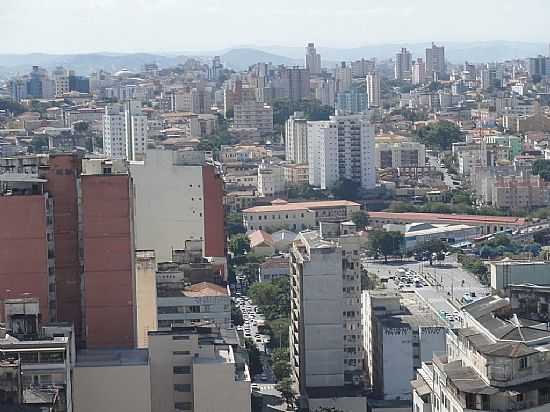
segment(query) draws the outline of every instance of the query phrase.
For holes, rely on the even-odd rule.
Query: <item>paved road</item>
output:
[[[424,287],[404,286],[402,290],[413,290],[438,314],[444,313],[451,314],[460,308],[460,299],[467,293],[473,293],[477,296],[485,296],[489,291],[487,287],[483,286],[475,276],[460,268],[453,257],[449,257],[442,267],[430,266],[428,262],[405,261],[400,263],[392,263],[386,264],[366,259],[362,260],[363,267],[369,272],[374,273],[381,279],[385,279],[386,288],[398,289],[399,280],[388,279],[397,275],[400,268],[413,271],[426,282]],[[451,327],[458,327],[460,322],[449,322]]]
[[[428,158],[428,163],[430,166],[434,166],[436,167],[438,171],[442,172],[444,177],[444,183],[451,189],[458,186],[453,184],[453,180],[449,173],[448,174],[447,169],[443,168],[439,165],[439,162],[436,156],[430,156],[426,155],[427,160]]]

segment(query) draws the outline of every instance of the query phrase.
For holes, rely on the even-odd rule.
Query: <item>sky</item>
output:
[[[409,0],[131,0],[0,0],[0,53],[23,53],[36,52],[59,53],[78,53],[103,51],[120,52],[168,52],[216,50],[245,45],[264,46],[302,46],[310,40],[321,46],[351,48],[366,45],[436,41],[474,41],[507,40],[534,42],[548,42],[547,25],[550,20],[550,0]]]

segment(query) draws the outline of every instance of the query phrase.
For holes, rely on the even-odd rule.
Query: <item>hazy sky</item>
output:
[[[173,51],[219,49],[243,45],[264,45],[303,46],[306,41],[315,41],[318,45],[328,47],[356,47],[368,44],[435,41],[513,40],[545,42],[550,40],[547,29],[550,18],[550,0],[265,0],[0,0],[0,53],[117,51],[122,52],[145,51]]]

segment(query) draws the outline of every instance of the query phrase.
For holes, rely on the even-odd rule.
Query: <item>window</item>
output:
[[[173,369],[173,373],[176,374],[190,374],[191,372],[191,370],[190,366],[174,366]]]
[[[527,369],[528,367],[528,359],[527,357],[523,357],[519,359],[519,368],[522,369]]]
[[[179,392],[191,392],[191,385],[189,384],[174,384],[174,391]]]
[[[190,355],[190,351],[189,350],[185,350],[183,351],[175,351],[174,350],[173,355]]]
[[[190,411],[192,408],[191,402],[176,402],[174,405],[175,409],[179,411]]]
[[[184,335],[177,335],[172,337],[173,340],[189,340],[190,338],[190,336]]]

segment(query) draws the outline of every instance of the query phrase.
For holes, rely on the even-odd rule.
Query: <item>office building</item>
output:
[[[306,99],[310,96],[310,71],[306,68],[301,68],[296,66],[294,67],[281,67],[277,81],[275,84],[277,88],[280,88],[281,97],[287,97],[290,101],[295,102]]]
[[[199,240],[202,244],[203,256],[214,257],[225,257],[225,249],[223,195],[223,181],[217,168],[205,159],[204,152],[187,151],[149,150],[144,161],[131,163],[130,168],[135,188],[135,238],[137,250],[153,250],[158,262],[171,260],[173,249],[184,249],[187,240]]]
[[[306,69],[308,69],[310,74],[316,75],[321,73],[321,56],[316,51],[314,43],[308,43],[306,50],[305,65]]]
[[[432,43],[432,47],[426,49],[426,76],[432,81],[438,79],[446,73],[446,69],[445,50],[444,46],[439,47],[434,43]]]
[[[365,372],[368,380],[367,384],[372,388],[374,397],[386,400],[398,400],[411,399],[410,381],[414,378],[416,369],[420,368],[422,363],[432,360],[434,351],[445,351],[446,327],[436,314],[413,292],[406,293],[372,290],[374,291],[363,291],[362,298],[363,343],[365,362]]]
[[[530,78],[536,77],[540,78],[546,76],[550,73],[550,58],[540,55],[539,56],[528,59],[528,63],[527,70]]]
[[[547,410],[550,399],[548,395],[548,381],[550,377],[547,354],[550,337],[546,322],[533,321],[521,318],[513,310],[509,300],[496,296],[489,296],[463,307],[464,328],[448,330],[446,351],[434,354],[432,362],[425,362],[412,383],[413,393],[413,410],[438,410],[442,412],[489,411],[501,411],[505,412],[520,411],[533,412]]]
[[[192,326],[149,333],[150,380],[151,384],[151,412],[177,412],[181,411],[204,412],[218,411],[231,412],[251,412],[250,389],[250,374],[240,352],[239,339],[235,330],[221,330],[211,325]]]
[[[366,78],[367,88],[368,101],[369,107],[381,107],[381,89],[380,76],[378,72],[373,71],[368,73]]]
[[[341,115],[351,114],[366,113],[368,110],[368,95],[364,93],[357,89],[354,89],[338,93],[336,99],[336,107],[337,114]]]
[[[306,120],[303,112],[296,112],[285,122],[285,159],[296,164],[305,164],[308,162],[307,147],[307,120]]]
[[[293,378],[297,385],[302,407],[313,409],[323,406],[331,406],[329,398],[348,398],[349,405],[342,409],[355,411],[366,410],[365,398],[352,391],[361,387],[363,355],[361,340],[362,336],[360,293],[361,275],[359,255],[360,243],[353,224],[346,223],[321,223],[320,231],[311,231],[301,232],[293,244],[290,260],[291,292],[291,324],[289,341]],[[361,405],[361,398],[365,403],[361,409],[357,409],[357,404]]]
[[[352,71],[351,66],[346,65],[346,62],[341,62],[339,66],[336,67],[335,75],[336,87],[336,92],[338,93],[347,91],[351,89],[352,85]]]
[[[402,48],[400,52],[396,53],[394,65],[394,78],[401,81],[405,80],[410,81],[412,74],[412,54],[406,48]]]
[[[272,232],[284,228],[292,231],[296,231],[318,227],[321,221],[340,220],[350,220],[354,212],[360,211],[360,204],[349,201],[323,201],[301,202],[290,203],[280,199],[272,201],[270,206],[257,206],[243,210],[243,223],[247,231],[252,230],[263,230],[268,232]]]
[[[81,180],[81,213],[83,260],[83,287],[84,291],[83,316],[86,322],[85,333],[87,348],[132,348],[136,345],[135,280],[135,267],[134,230],[133,219],[134,195],[132,179],[125,163],[99,159],[83,160]]]
[[[412,83],[415,85],[419,85],[424,84],[426,76],[426,68],[425,63],[422,58],[417,58],[417,59],[414,63],[412,69]]]
[[[273,133],[273,111],[272,107],[255,101],[248,101],[234,106],[234,127],[238,129],[257,129],[261,135],[269,135]]]
[[[322,105],[327,106],[334,107],[335,102],[336,88],[336,81],[333,79],[324,79],[312,79],[311,83],[315,99],[319,101]]]
[[[143,157],[147,143],[147,117],[142,114],[141,102],[133,100],[123,104],[110,104],[105,107],[105,113],[103,119],[103,150],[106,155],[113,159],[118,159],[139,160]]]

